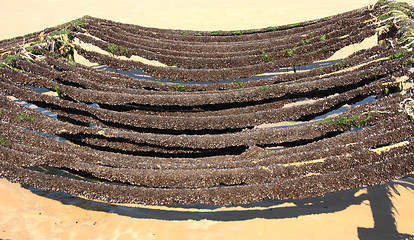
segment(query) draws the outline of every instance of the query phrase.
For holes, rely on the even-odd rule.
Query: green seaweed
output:
[[[404,57],[408,54],[408,51],[403,49],[404,50],[400,50],[396,52],[395,52],[388,56],[389,59],[398,59]]]
[[[279,30],[279,27],[277,26],[270,26],[265,29],[268,31],[275,31]]]
[[[281,52],[284,53],[288,54],[287,55],[287,57],[292,57],[294,53],[297,49],[299,47],[294,47],[296,48],[282,50]]]
[[[55,31],[50,33],[49,35],[50,37],[55,39],[62,38],[62,36],[66,36],[69,40],[73,40],[74,38],[74,37],[71,32],[71,31],[67,29],[62,29],[64,30]]]
[[[62,92],[60,88],[60,86],[56,85],[55,88],[57,94],[59,98],[59,99],[63,99],[64,97]]]
[[[378,21],[383,21],[391,18],[400,17],[404,17],[405,15],[405,13],[399,10],[392,10],[383,14],[378,17]]]
[[[398,12],[401,12],[413,19],[414,13],[413,14],[414,8],[407,3],[403,2],[392,2],[394,3],[390,3],[386,6],[386,10],[384,11],[393,12],[396,14],[398,14]]]
[[[248,30],[244,30],[243,33],[246,34],[253,34],[258,32],[260,30],[254,29],[250,29]]]
[[[366,118],[361,118],[361,115],[357,115],[359,114],[349,117],[345,116],[341,116],[340,118],[335,120],[335,122],[337,125],[339,127],[343,129],[348,129],[352,127],[353,126],[366,126],[371,118],[372,114],[372,111],[369,111]]]
[[[342,116],[334,122],[340,127],[343,128],[347,128],[351,127],[352,124],[354,124],[359,116],[360,115],[354,115],[354,116],[347,118],[346,116]]]
[[[412,39],[414,36],[414,29],[408,28],[404,28],[403,34],[402,35],[397,42],[398,45],[401,45],[406,43],[407,42],[411,43],[413,41]]]
[[[282,86],[273,85],[271,86],[263,86],[258,88],[258,91],[265,92],[275,91],[279,90],[285,86],[280,87]]]
[[[246,82],[238,81],[233,83],[237,85],[240,87],[244,87],[245,83]]]
[[[20,113],[17,118],[17,121],[21,122],[28,121],[33,121],[37,119],[35,116],[25,113]]]
[[[67,61],[68,64],[74,66],[78,65],[77,64],[73,59],[68,58]]]
[[[338,66],[342,68],[346,66],[346,61],[344,60],[342,60],[334,64],[334,66]]]
[[[288,23],[287,28],[293,28],[302,26],[302,23],[294,23],[293,24],[289,24]]]
[[[261,52],[263,56],[265,62],[269,62],[273,59],[271,55],[267,54],[262,48]]]
[[[179,92],[185,91],[185,85],[183,84],[176,84],[175,87],[176,91],[181,91]]]
[[[48,43],[49,52],[53,55],[57,57],[62,57],[66,59],[73,60],[74,62],[74,44],[70,43],[73,38],[74,38],[69,30],[65,29],[66,30],[57,31],[50,33],[47,39],[39,42],[43,42],[43,41]],[[53,43],[55,44],[51,44],[51,41],[55,42]]]
[[[299,43],[301,43],[301,45],[309,45],[311,43],[311,39],[310,38],[308,39],[303,40]]]
[[[362,119],[359,121],[362,126],[366,126],[371,118],[372,112],[373,111],[369,111],[366,118],[364,119]]]
[[[333,119],[329,118],[327,119],[321,120],[316,123],[328,123],[333,121]]]
[[[23,60],[22,56],[20,54],[16,54],[14,55],[10,55],[6,58],[0,63],[0,68],[10,67],[14,68],[15,66],[15,62],[18,60]]]
[[[6,138],[2,137],[0,137],[0,145],[6,147],[8,147],[12,145],[13,143],[13,142]]]
[[[129,54],[129,48],[123,46],[115,45],[117,44],[112,44],[106,48],[106,51],[110,53],[113,56],[117,56],[121,55],[128,56]]]

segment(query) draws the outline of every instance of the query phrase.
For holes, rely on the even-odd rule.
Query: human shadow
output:
[[[374,228],[358,228],[358,236],[360,240],[369,240],[374,239],[378,240],[407,239],[414,239],[413,235],[399,233],[396,225],[394,213],[395,207],[392,201],[395,195],[400,195],[397,189],[397,185],[400,184],[394,181],[384,185],[380,185],[374,188],[367,188],[367,200],[369,200],[370,205],[374,222]],[[407,188],[413,189],[412,185]],[[411,177],[411,183],[413,180]]]

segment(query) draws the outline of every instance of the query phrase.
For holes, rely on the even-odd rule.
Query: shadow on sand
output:
[[[355,189],[336,192],[327,194],[322,197],[309,198],[297,200],[267,200],[256,203],[244,205],[240,205],[236,210],[223,208],[223,206],[218,206],[199,204],[170,206],[160,209],[140,207],[132,206],[134,207],[106,203],[89,200],[74,196],[65,193],[45,191],[30,187],[23,186],[38,195],[55,200],[67,205],[73,205],[88,210],[107,212],[129,217],[145,219],[170,220],[200,220],[204,219],[216,221],[239,221],[257,218],[270,219],[277,219],[294,218],[314,214],[333,213],[341,211],[353,205],[359,205],[364,201],[369,201],[374,222],[374,228],[357,228],[358,236],[360,240],[375,239],[414,239],[414,236],[398,232],[394,216],[394,206],[391,199],[396,195],[400,195],[396,186],[401,186],[414,192],[414,176],[411,175],[402,179],[384,184],[366,188],[367,190],[359,194],[360,189]]]

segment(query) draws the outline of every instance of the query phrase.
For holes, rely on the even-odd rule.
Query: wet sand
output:
[[[414,178],[404,178],[384,185],[329,194],[325,197],[291,201],[268,201],[246,206],[213,208],[204,206],[176,207],[141,206],[131,205],[127,206],[115,205],[85,200],[65,194],[45,192],[33,189],[28,189],[0,178],[0,239],[395,239],[403,234],[414,235],[414,206],[412,202],[414,198]],[[1,2],[3,10],[0,19],[0,39],[9,38],[40,30],[87,15],[151,27],[199,30],[226,30],[258,28],[285,24],[324,17],[365,6],[376,1],[329,1],[325,0],[309,1],[234,1],[195,1],[186,0],[172,3],[165,1],[142,1],[138,4],[134,1],[71,1],[71,3],[51,0],[27,1],[18,1],[6,0]]]

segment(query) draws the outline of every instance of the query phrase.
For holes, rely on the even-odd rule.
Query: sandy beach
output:
[[[405,178],[377,186],[331,193],[323,197],[289,201],[270,200],[255,204],[234,207],[197,205],[168,207],[164,206],[118,205],[88,200],[61,193],[47,192],[13,183],[0,178],[0,239],[254,239],[409,239],[414,236],[414,175],[410,175]],[[3,12],[0,18],[0,39],[6,39],[37,31],[73,20],[86,15],[149,27],[194,30],[226,30],[249,29],[280,25],[325,17],[366,6],[376,2],[363,0],[341,1],[318,0],[314,1],[293,0],[289,2],[277,0],[254,1],[244,0],[209,1],[189,0],[171,2],[163,0],[143,1],[122,0],[118,1],[84,1],[74,0],[69,3],[55,0],[25,0],[21,1],[3,0],[2,4]]]
[[[19,5],[13,0],[6,0],[1,2],[4,10],[0,19],[0,39],[15,37],[67,22],[86,15],[149,27],[190,30],[231,30],[261,28],[271,26],[276,26],[325,17],[366,6],[376,2],[367,0],[337,1],[319,0],[311,2],[307,1],[295,0],[289,2],[278,0],[253,1],[247,0],[238,1],[230,0],[225,1],[215,0],[207,2],[198,0],[194,1],[186,0],[172,2],[163,0],[143,1],[122,0],[115,3],[111,1],[84,1],[74,0],[70,4],[52,0],[31,1],[29,0],[19,1]]]
[[[215,209],[204,209],[199,206],[181,207],[159,207],[131,205],[124,206],[108,204],[74,198],[64,194],[51,194],[37,191],[38,195],[16,184],[0,179],[1,196],[0,201],[0,239],[7,239],[259,239],[394,239],[398,236],[414,235],[412,227],[414,225],[412,200],[414,196],[414,178],[407,178],[379,186],[330,194],[325,197],[292,201],[268,201],[256,206],[222,207]]]

